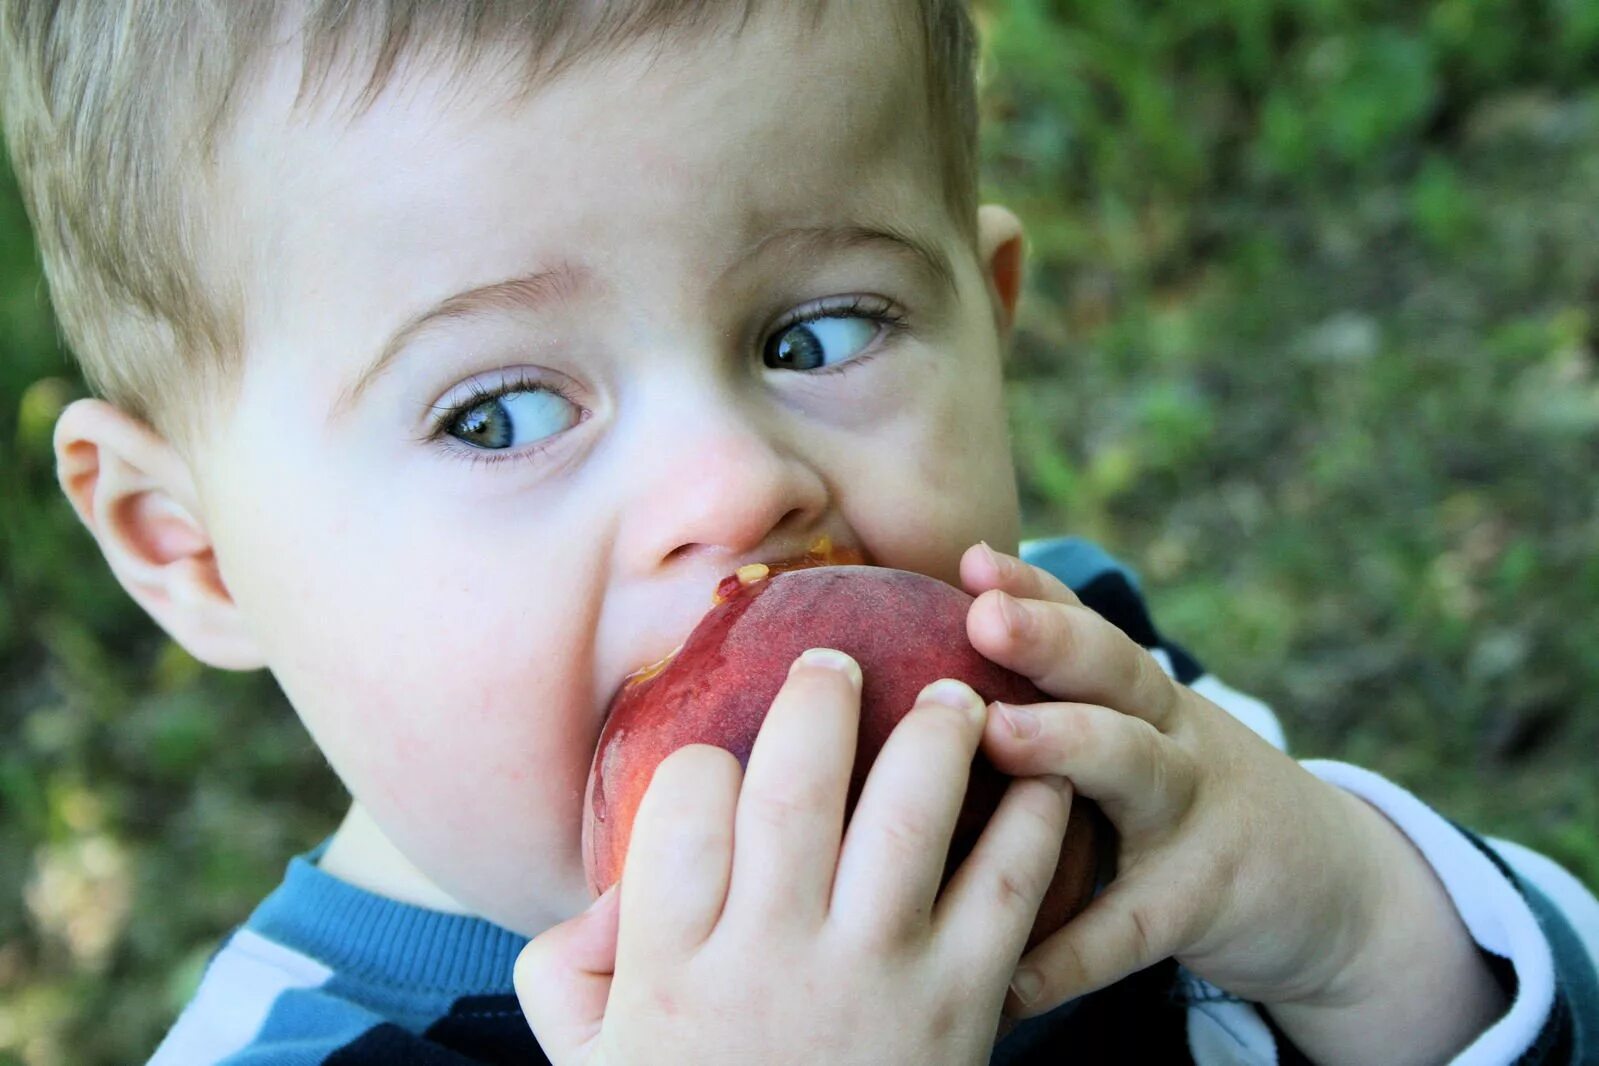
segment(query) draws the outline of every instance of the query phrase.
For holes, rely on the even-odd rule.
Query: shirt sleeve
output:
[[[1509,841],[1486,840],[1449,821],[1402,788],[1365,769],[1330,760],[1302,760],[1301,765],[1321,779],[1361,797],[1388,817],[1414,844],[1440,880],[1468,930],[1512,1001],[1510,1009],[1452,1062],[1457,1066],[1548,1066],[1599,1061],[1599,901],[1569,873],[1547,858]],[[1288,750],[1282,727],[1267,704],[1233,689],[1206,672],[1195,658],[1156,630],[1132,573],[1097,546],[1074,537],[1024,543],[1022,557],[1056,574],[1088,605],[1145,647],[1168,674],[1225,710],[1280,750]],[[1306,1059],[1282,1039],[1261,1010],[1180,969],[1179,992],[1189,1003],[1189,1049],[1196,1063],[1257,1063],[1288,1066]]]

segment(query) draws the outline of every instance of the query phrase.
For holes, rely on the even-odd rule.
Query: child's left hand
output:
[[[1084,912],[1022,959],[1006,1010],[1019,1017],[1037,1014],[1169,957],[1228,992],[1268,1006],[1301,1049],[1310,1054],[1336,1049],[1340,1059],[1391,1058],[1398,1045],[1425,1062],[1462,1048],[1503,1009],[1503,999],[1431,868],[1388,820],[1363,801],[1320,780],[1222,709],[1169,677],[1149,654],[1045,571],[978,545],[961,559],[962,582],[978,598],[968,614],[968,637],[983,655],[1022,674],[1060,701],[990,714],[982,750],[1005,773],[1063,775],[1102,809],[1121,836],[1116,879]],[[1382,1045],[1390,1025],[1404,1034],[1399,1044]]]

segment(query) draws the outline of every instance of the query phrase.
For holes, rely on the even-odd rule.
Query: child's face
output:
[[[275,67],[224,159],[222,198],[237,214],[247,267],[248,351],[236,408],[215,421],[195,472],[222,574],[282,686],[353,795],[412,864],[464,907],[529,934],[587,905],[579,846],[583,786],[608,702],[626,675],[675,648],[709,606],[716,581],[745,562],[800,555],[822,534],[876,562],[956,580],[959,555],[980,537],[1007,549],[1017,540],[1017,502],[1002,405],[998,327],[982,264],[948,217],[921,115],[922,76],[896,29],[858,5],[833,5],[819,27],[785,13],[752,21],[742,34],[579,66],[514,110],[481,103],[486,93],[410,75],[360,121],[286,119],[298,66]],[[379,374],[362,376],[398,329],[454,293],[540,274],[413,332]],[[863,232],[887,227],[925,242],[954,274],[948,281],[906,245]],[[836,317],[795,327],[792,316],[822,309]],[[875,312],[903,319],[882,330]]]

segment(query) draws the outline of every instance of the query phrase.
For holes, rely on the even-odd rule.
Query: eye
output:
[[[857,313],[852,311],[835,310],[796,322],[778,331],[767,342],[763,356],[768,368],[806,371],[828,367],[853,359],[876,338],[888,319],[886,314],[878,312]]]
[[[467,404],[447,412],[442,421],[442,432],[476,448],[487,450],[507,450],[531,444],[564,431],[580,421],[580,412],[566,397],[549,388],[517,386],[498,393],[480,394],[471,398]]]

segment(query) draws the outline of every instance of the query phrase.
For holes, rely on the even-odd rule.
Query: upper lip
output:
[[[758,564],[765,565],[777,571],[802,568],[806,565],[827,565],[826,562],[812,561],[819,541],[813,541],[811,546],[801,548],[776,557],[769,552],[759,556],[752,555],[742,560],[725,562],[717,573],[707,594],[704,612],[695,617],[669,651],[659,654],[650,655],[627,670],[616,683],[606,704],[607,708],[612,706],[629,679],[639,672],[676,654],[703,617],[714,605],[712,599],[716,587],[723,580],[747,566]],[[863,548],[853,545],[839,546],[828,542],[825,558],[851,563],[857,561],[869,565],[871,560]]]

